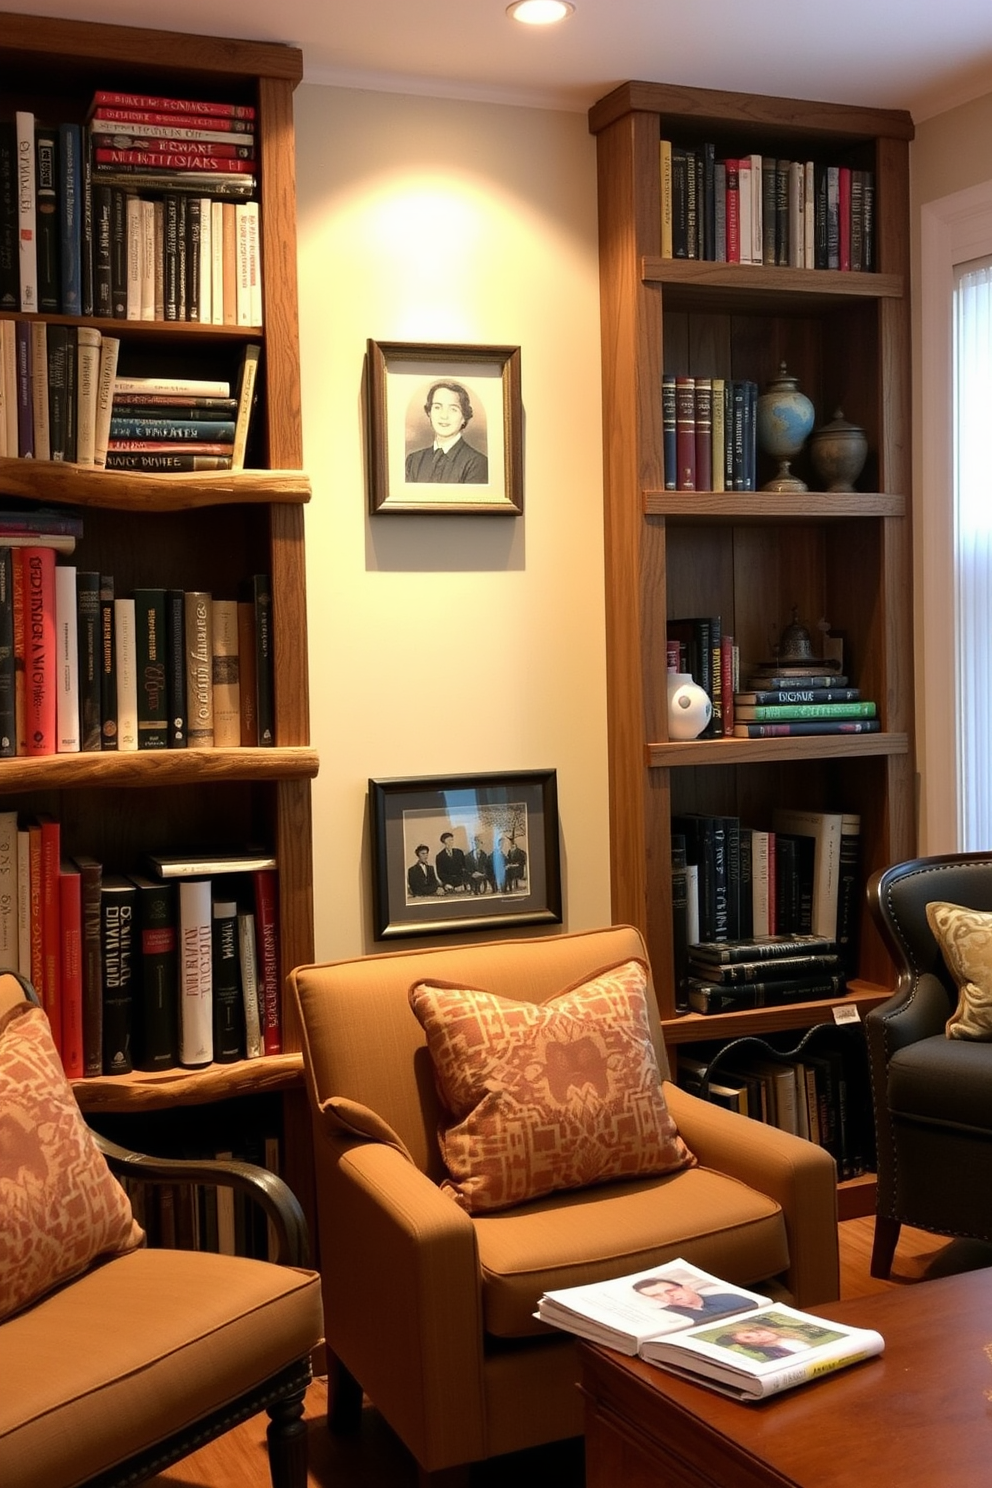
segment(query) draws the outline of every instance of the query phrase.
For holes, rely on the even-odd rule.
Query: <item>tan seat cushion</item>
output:
[[[0,1325],[0,1482],[7,1488],[69,1488],[229,1402],[281,1368],[306,1355],[323,1334],[319,1282],[317,1273],[212,1253],[140,1249],[99,1266]]]
[[[734,1284],[753,1285],[785,1271],[789,1263],[784,1219],[779,1204],[734,1179],[700,1166],[659,1177],[611,1184],[584,1191],[559,1194],[502,1213],[473,1217],[483,1277],[484,1322],[487,1332],[500,1337],[516,1337],[548,1331],[532,1315],[542,1292],[619,1277],[680,1256]]]

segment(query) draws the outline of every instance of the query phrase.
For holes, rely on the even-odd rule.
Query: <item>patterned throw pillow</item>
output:
[[[561,1189],[575,1188],[605,1180],[659,1173],[695,1164],[667,1109],[649,1028],[646,1003],[647,972],[643,961],[629,960],[539,1005],[447,983],[419,982],[410,989],[411,1006],[425,1030],[440,1099],[448,1117],[438,1134],[449,1179],[443,1186],[470,1214],[497,1210]]]
[[[927,920],[958,989],[958,1005],[945,1027],[949,1038],[976,1040],[992,1040],[992,914],[945,902],[930,902],[926,907]]]
[[[88,1129],[63,1072],[43,1010],[26,1003],[14,1007],[0,1022],[0,1318],[10,1315],[83,1270],[98,1256],[131,1250],[144,1243],[144,1233],[134,1220],[127,1196],[110,1172]]]

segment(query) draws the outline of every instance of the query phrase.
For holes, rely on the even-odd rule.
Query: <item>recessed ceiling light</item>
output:
[[[531,25],[550,25],[562,21],[574,11],[574,5],[568,0],[517,0],[507,7],[507,14],[518,21]]]

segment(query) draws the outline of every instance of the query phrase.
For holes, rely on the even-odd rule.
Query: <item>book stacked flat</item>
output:
[[[150,471],[192,471],[243,468],[247,438],[254,397],[259,347],[251,344],[245,351],[236,397],[227,379],[175,379],[156,377],[119,377],[115,380],[109,424],[105,464],[108,469]]]
[[[836,941],[819,935],[757,937],[749,940],[695,943],[688,947],[688,1005],[694,1011],[708,1014],[801,1001],[813,1001],[845,994],[846,976]]]
[[[822,661],[756,671],[749,676],[747,689],[734,694],[734,737],[745,738],[879,732],[881,726],[875,701],[862,698],[859,688],[850,686],[848,678]]]

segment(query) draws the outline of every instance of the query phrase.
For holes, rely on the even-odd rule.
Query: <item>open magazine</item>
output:
[[[536,1315],[543,1321],[629,1355],[636,1355],[741,1400],[756,1400],[806,1382],[828,1372],[882,1352],[885,1340],[874,1330],[855,1328],[808,1314],[713,1276],[680,1259],[620,1278],[543,1294]]]

